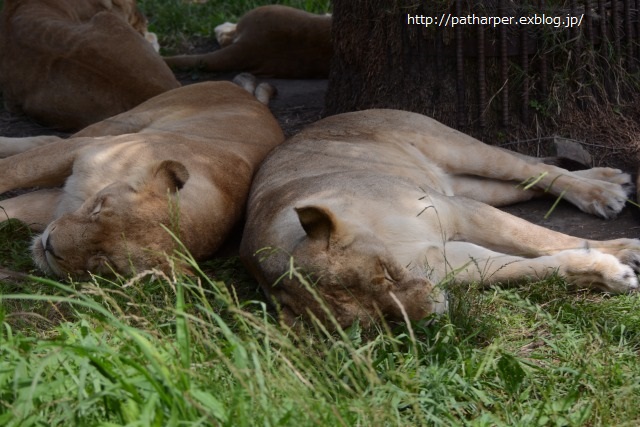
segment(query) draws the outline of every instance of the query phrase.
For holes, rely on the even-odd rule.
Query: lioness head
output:
[[[406,316],[413,320],[421,319],[436,310],[432,284],[425,278],[413,274],[397,262],[381,240],[365,228],[339,220],[328,207],[313,205],[295,208],[306,235],[297,245],[291,254],[295,264],[308,274],[311,291],[301,284],[292,276],[273,286],[271,293],[280,303],[285,317],[307,315],[309,311],[326,324],[328,317],[317,297],[311,294],[315,291],[341,326],[348,326],[356,320],[368,325],[382,316],[400,321]]]
[[[120,16],[132,26],[137,31],[143,35],[146,32],[148,23],[146,18],[139,9],[136,3],[136,0],[100,0],[100,2],[104,8]]]
[[[189,177],[188,171],[182,163],[166,160],[150,168],[144,177],[136,182],[126,181],[117,181],[105,187],[84,202],[78,210],[63,215],[48,225],[43,234],[35,238],[32,245],[32,252],[36,263],[43,271],[62,277],[85,278],[91,273],[102,275],[117,273],[126,275],[152,268],[166,269],[168,265],[167,254],[171,254],[175,244],[174,240],[162,225],[178,234],[177,225],[180,220],[178,209],[178,193]]]

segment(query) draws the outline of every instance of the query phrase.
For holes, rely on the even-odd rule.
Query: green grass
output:
[[[450,314],[410,325],[393,324],[365,330],[354,324],[350,329],[328,333],[319,324],[297,334],[280,325],[246,272],[234,258],[208,262],[194,267],[199,273],[194,277],[145,276],[140,278],[109,280],[97,278],[89,282],[64,284],[44,278],[0,279],[0,426],[381,426],[603,426],[640,424],[640,294],[610,297],[595,293],[570,291],[560,278],[526,285],[518,290],[480,290],[472,286],[452,287]],[[140,2],[163,41],[209,36],[214,25],[239,15],[257,3],[216,2],[187,6],[180,1],[150,0]],[[0,223],[0,267],[38,275],[28,256],[30,232],[18,222]],[[327,2],[316,2],[314,8],[324,9]]]
[[[0,335],[0,426],[52,425],[69,426],[159,425],[297,426],[326,425],[364,426],[427,425],[521,426],[542,425],[637,425],[640,411],[636,403],[639,394],[640,302],[638,295],[610,298],[591,293],[572,294],[558,278],[531,284],[518,291],[498,290],[480,291],[473,287],[454,287],[450,315],[408,325],[382,325],[377,329],[363,330],[357,325],[330,334],[318,326],[296,335],[277,323],[262,300],[236,298],[233,286],[213,280],[202,272],[195,278],[146,277],[135,281],[103,281],[65,285],[45,279],[34,279],[21,293],[3,294]],[[52,303],[64,307],[64,318],[39,330],[16,326],[22,315],[6,309],[17,302],[42,307]]]
[[[480,290],[472,286],[452,286],[450,314],[409,325],[384,325],[364,331],[357,325],[330,334],[318,324],[296,335],[279,324],[236,259],[204,263],[205,272],[192,261],[197,277],[144,276],[133,280],[122,279],[66,284],[38,277],[23,283],[0,282],[0,425],[13,426],[159,425],[297,426],[324,425],[368,426],[423,425],[523,426],[540,425],[636,425],[640,420],[640,410],[635,403],[640,393],[640,296],[608,297],[594,293],[570,291],[559,278],[529,284],[517,290]],[[30,234],[14,221],[2,230],[3,258],[30,271],[27,254],[9,248],[26,248]]]

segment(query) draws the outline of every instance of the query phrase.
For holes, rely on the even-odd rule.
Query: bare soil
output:
[[[562,201],[549,213],[554,203],[554,199],[540,199],[504,208],[505,211],[554,230],[581,237],[600,240],[624,237],[638,237],[640,233],[640,222],[639,207],[629,205],[620,216],[613,220],[603,220],[583,213],[569,204]],[[324,96],[327,86],[327,80],[292,80],[266,79],[279,90],[270,107],[288,137],[295,134],[304,126],[321,118],[323,114]],[[16,137],[43,134],[55,134],[63,136],[66,134],[42,126],[25,117],[14,116],[3,109],[0,112],[0,135]],[[179,78],[184,85],[206,80],[230,79],[233,75],[219,75],[201,72],[178,73]]]

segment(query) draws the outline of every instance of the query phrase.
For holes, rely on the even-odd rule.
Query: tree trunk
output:
[[[446,50],[451,51],[453,42],[451,29],[442,30],[435,25],[428,26],[417,24],[415,18],[441,16],[447,9],[442,7],[449,1],[381,0],[333,0],[333,33],[334,53],[326,102],[327,115],[370,108],[395,108],[423,113],[449,124],[456,115],[455,104],[457,90],[455,81],[456,69],[455,56],[441,54]]]
[[[326,99],[325,115],[374,108],[391,108],[419,112],[491,144],[521,140],[511,147],[530,154],[552,155],[551,136],[558,135],[592,143],[599,146],[595,164],[609,164],[608,158],[636,161],[640,147],[637,137],[640,131],[640,90],[633,75],[640,62],[633,49],[621,47],[640,44],[640,32],[628,30],[640,25],[638,14],[623,14],[625,0],[531,0],[520,2],[505,0],[428,0],[333,0],[333,55]],[[549,17],[585,19],[581,26],[565,27],[548,24],[524,25],[496,25],[478,24],[442,25],[448,18],[472,16],[532,17],[545,15]],[[616,19],[625,23],[618,32],[609,31]],[[620,41],[618,50],[610,38]]]

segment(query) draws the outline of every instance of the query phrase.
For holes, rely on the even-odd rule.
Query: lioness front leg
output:
[[[556,254],[563,251],[577,249],[594,249],[605,254],[613,255],[621,262],[629,266],[636,272],[640,272],[640,239],[620,239],[605,241],[588,240],[571,236],[542,227],[482,203],[467,198],[430,195],[441,218],[447,218],[443,226],[448,241],[463,241],[470,242],[497,252],[529,258]]]
[[[38,186],[43,187],[52,187],[62,185],[66,179],[71,173],[76,154],[80,148],[92,142],[94,138],[71,138],[40,146],[4,159],[0,159],[0,194],[13,189]]]
[[[63,193],[61,189],[42,189],[4,200],[0,200],[0,222],[10,219],[16,219],[26,224],[30,228],[35,231],[43,231],[55,218],[55,211],[61,196]]]
[[[59,137],[50,135],[39,135],[41,136],[25,137],[0,137],[0,158],[4,158],[21,153],[33,148],[63,140]]]
[[[500,284],[511,285],[527,280],[538,280],[543,279],[556,272],[570,283],[581,288],[595,289],[611,293],[624,293],[637,290],[638,280],[631,267],[623,264],[615,256],[592,249],[569,249],[550,255],[532,258],[526,258],[495,252],[471,243],[463,242],[448,242],[445,246],[441,259],[436,258],[437,271],[440,279],[451,275],[455,280],[467,283],[479,282],[484,285]]]

